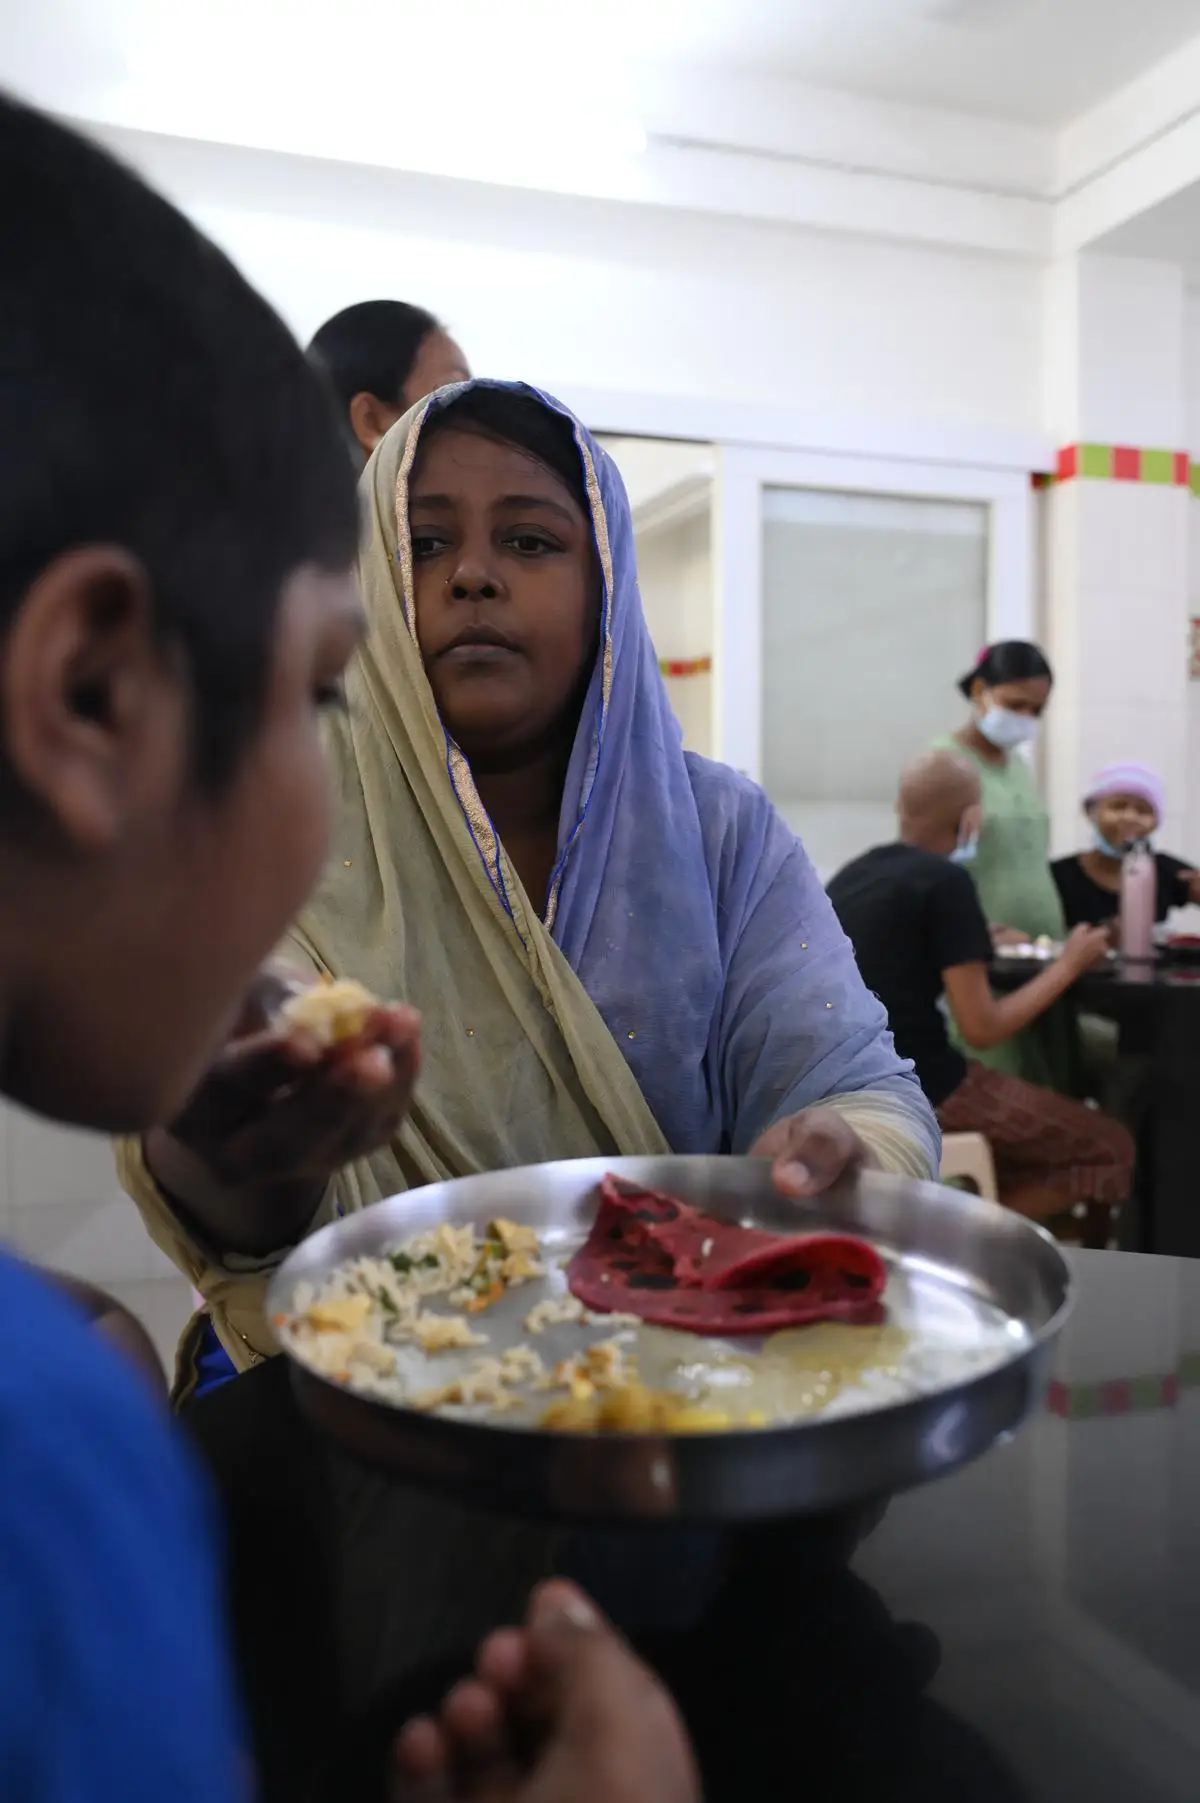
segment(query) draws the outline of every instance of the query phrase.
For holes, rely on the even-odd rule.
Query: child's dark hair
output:
[[[501,443],[513,444],[549,468],[568,489],[589,521],[591,516],[584,481],[582,460],[570,420],[529,393],[479,382],[445,406],[432,410],[422,430],[422,444],[427,443],[439,430],[457,428],[470,430]]]
[[[974,684],[978,679],[991,688],[1004,683],[1042,678],[1053,684],[1053,671],[1043,652],[1033,643],[1020,640],[998,642],[989,646],[982,652],[974,667],[960,679],[957,686],[962,694],[969,698]]]
[[[343,309],[319,327],[309,346],[309,357],[323,370],[343,411],[347,411],[355,395],[365,391],[388,403],[399,405],[423,340],[441,327],[434,315],[422,308],[401,301],[378,300],[359,303]]]
[[[0,94],[0,612],[2,635],[38,573],[69,548],[98,543],[120,545],[138,558],[147,573],[161,639],[180,651],[193,692],[196,775],[211,786],[230,776],[260,721],[279,599],[287,575],[305,562],[336,571],[352,561],[358,534],[354,481],[327,390],[279,319],[218,251],[140,180],[90,142]]]

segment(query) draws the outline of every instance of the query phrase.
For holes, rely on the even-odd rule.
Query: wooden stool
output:
[[[970,1188],[973,1192],[987,1199],[998,1200],[998,1192],[995,1168],[990,1146],[982,1133],[950,1133],[943,1137],[942,1156],[939,1176],[942,1182],[955,1181]]]

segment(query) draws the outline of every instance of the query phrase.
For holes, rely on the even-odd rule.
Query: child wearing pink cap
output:
[[[1161,823],[1164,810],[1163,782],[1154,771],[1138,763],[1114,763],[1100,770],[1087,789],[1083,807],[1091,828],[1092,843],[1083,851],[1052,863],[1051,868],[1068,926],[1081,924],[1102,925],[1116,919],[1119,909],[1122,860],[1132,844],[1151,838]],[[1159,850],[1154,854],[1157,874],[1156,919],[1162,922],[1170,910],[1200,901],[1200,873],[1185,862]]]

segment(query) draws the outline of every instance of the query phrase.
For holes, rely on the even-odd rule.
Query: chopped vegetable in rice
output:
[[[498,1241],[507,1255],[527,1255],[536,1259],[541,1249],[536,1230],[499,1216],[488,1224],[487,1238]]]
[[[621,1329],[549,1366],[539,1351],[527,1342],[494,1352],[478,1318],[509,1290],[547,1275],[535,1230],[499,1217],[480,1235],[470,1226],[438,1225],[378,1254],[349,1259],[320,1286],[298,1284],[291,1313],[274,1321],[283,1339],[304,1363],[326,1378],[388,1402],[426,1411],[447,1408],[501,1413],[532,1402],[531,1393],[566,1392],[556,1409],[599,1409],[598,1397],[639,1388],[636,1367],[625,1346],[638,1322],[636,1316],[596,1313],[569,1293],[540,1299],[524,1316],[524,1332],[532,1338],[562,1327]],[[447,1360],[446,1381],[431,1383],[419,1370],[421,1356]]]
[[[340,1382],[369,1378],[368,1389],[397,1402],[407,1398],[398,1372],[396,1350],[409,1345],[430,1356],[487,1346],[489,1336],[476,1330],[467,1317],[481,1312],[508,1290],[545,1275],[536,1232],[518,1223],[497,1217],[481,1238],[472,1227],[445,1223],[417,1235],[380,1255],[355,1258],[336,1270],[318,1292],[311,1284],[298,1285],[293,1313],[274,1322],[297,1352],[319,1373]],[[443,1400],[504,1406],[510,1386],[544,1375],[543,1361],[533,1349],[517,1347],[496,1358],[482,1358],[443,1389]],[[425,1306],[435,1299],[445,1302],[446,1310]],[[583,1316],[581,1305],[574,1304],[576,1318]]]

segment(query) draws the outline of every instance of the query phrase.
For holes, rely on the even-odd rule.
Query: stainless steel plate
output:
[[[524,1286],[482,1317],[496,1351],[523,1340],[522,1319],[534,1300],[566,1284],[558,1267],[586,1237],[597,1206],[597,1184],[607,1171],[679,1196],[719,1216],[782,1232],[835,1226],[868,1237],[889,1264],[888,1318],[907,1331],[912,1352],[898,1393],[843,1396],[835,1410],[763,1429],[668,1436],[566,1436],[502,1416],[489,1420],[425,1414],[365,1397],[322,1378],[293,1357],[294,1378],[303,1405],[319,1427],[355,1455],[412,1482],[445,1489],[474,1504],[567,1521],[680,1520],[721,1523],[824,1510],[887,1495],[955,1468],[1015,1429],[1040,1398],[1047,1380],[1050,1349],[1069,1311],[1070,1275],[1064,1256],[1047,1234],[1010,1211],[958,1191],[870,1172],[811,1203],[794,1203],[773,1191],[768,1163],[753,1159],[667,1157],[550,1163],[464,1179],[404,1194],[319,1231],[298,1248],[275,1275],[268,1297],[269,1313],[290,1313],[297,1284],[321,1282],[344,1260],[380,1252],[441,1221],[482,1226],[498,1213],[536,1228],[554,1268],[545,1286]],[[549,1361],[612,1330],[554,1329],[534,1342]],[[740,1355],[758,1343],[733,1341]]]

